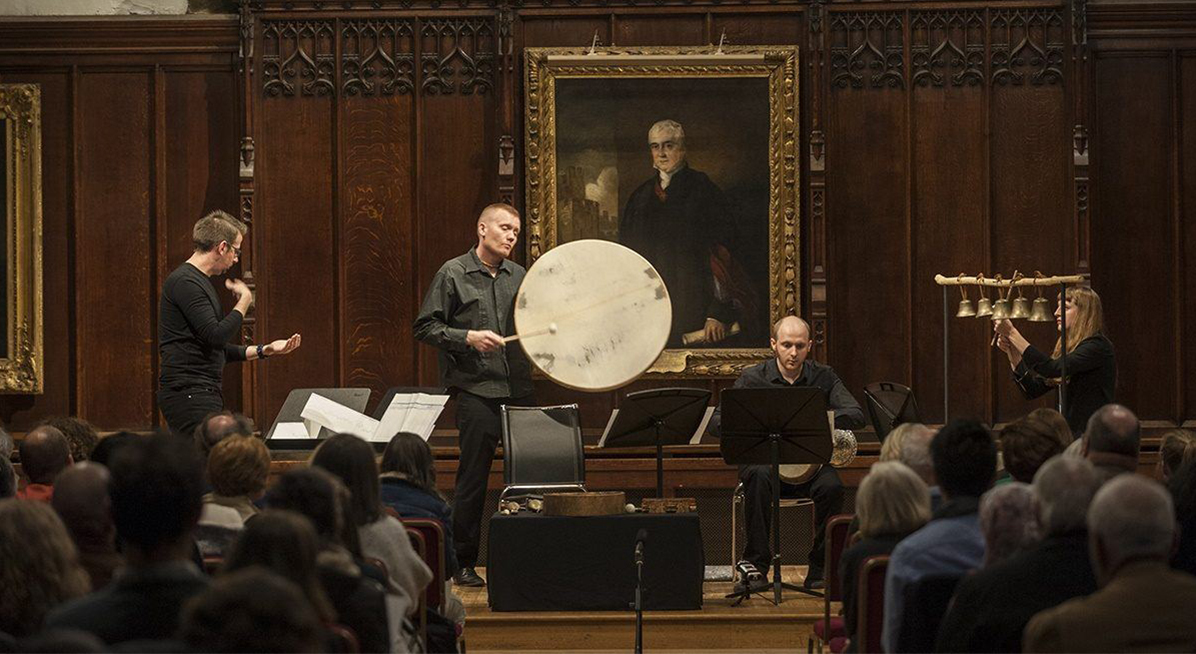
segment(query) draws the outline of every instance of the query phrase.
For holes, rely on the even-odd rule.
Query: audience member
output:
[[[124,571],[107,587],[62,606],[48,617],[48,626],[80,629],[94,634],[110,645],[133,640],[157,640],[170,638],[177,632],[181,607],[185,601],[202,592],[209,581],[191,561],[192,535],[202,509],[203,476],[200,458],[192,443],[167,434],[156,434],[149,437],[135,439],[119,448],[110,467],[109,495],[113,520],[127,565]]]
[[[1173,568],[1196,575],[1196,459],[1188,459],[1171,476],[1168,482],[1168,486],[1174,501],[1179,529],[1179,539],[1170,563]]]
[[[326,650],[318,617],[300,588],[293,582],[269,570],[257,566],[220,576],[211,587],[188,603],[182,621],[181,637],[193,651],[229,653],[240,652],[321,652]]]
[[[120,431],[101,438],[99,442],[91,452],[90,461],[111,468],[111,464],[116,452],[124,446],[137,441],[144,437],[134,432]]]
[[[17,474],[11,460],[7,457],[0,457],[0,499],[7,499],[15,496],[17,492]]]
[[[326,623],[336,622],[336,613],[325,594],[318,577],[317,569],[318,537],[310,521],[300,513],[283,510],[271,510],[263,513],[247,524],[226,558],[224,570],[229,573],[253,566],[263,567],[295,583],[303,593],[319,618]]]
[[[1046,424],[1057,436],[1059,440],[1065,444],[1065,448],[1077,440],[1065,418],[1058,410],[1048,407],[1040,407],[1027,414],[1026,418],[1039,421]]]
[[[262,496],[268,479],[270,464],[269,453],[263,442],[253,436],[232,436],[219,441],[207,457],[207,477],[212,491],[204,495],[204,507],[197,530],[197,540],[200,551],[206,557],[221,557],[244,526],[258,512],[254,501]],[[196,431],[203,428],[208,423],[201,423]]]
[[[47,613],[63,602],[87,593],[89,589],[87,574],[79,564],[77,552],[63,523],[47,504],[13,499],[0,500],[0,631],[20,638],[41,631]]]
[[[979,509],[980,526],[985,539],[985,552],[984,567],[990,566],[1040,541],[1040,527],[1037,516],[1037,499],[1029,484],[1017,481],[994,487],[982,496]]]
[[[930,498],[926,484],[914,471],[900,461],[889,461],[874,464],[859,486],[855,501],[856,515],[859,519],[861,539],[845,551],[841,557],[839,573],[842,586],[842,603],[846,632],[850,638],[855,636],[857,627],[856,581],[860,567],[868,557],[890,554],[900,541],[924,525],[931,516]]]
[[[1100,482],[1092,463],[1081,457],[1057,456],[1044,464],[1035,476],[1032,487],[1038,502],[1038,520],[1044,539],[1028,549],[987,567],[962,581],[940,628],[936,650],[944,652],[1020,652],[1023,629],[1035,613],[1055,606],[1071,598],[1088,595],[1096,590],[1096,582],[1090,563],[1087,541],[1086,514]]]
[[[902,423],[892,429],[882,441],[879,456],[879,462],[884,462],[898,460],[900,459],[900,450],[905,438],[920,423]]]
[[[311,464],[325,469],[340,478],[351,493],[350,523],[356,525],[363,555],[381,560],[385,565],[392,583],[397,590],[403,615],[408,615],[417,608],[417,598],[432,578],[432,573],[412,547],[405,528],[398,520],[384,513],[380,498],[379,471],[372,446],[364,440],[351,434],[335,434],[323,442],[314,453]]]
[[[1029,484],[1040,466],[1049,459],[1063,452],[1070,442],[1070,430],[1067,442],[1062,441],[1058,432],[1053,429],[1049,423],[1028,416],[1008,424],[1000,433],[1000,441],[1003,458],[1004,468],[1014,480]]]
[[[324,590],[337,612],[339,621],[356,633],[362,652],[390,652],[392,642],[402,642],[402,613],[397,613],[393,621],[388,619],[384,584],[388,583],[386,577],[374,578],[365,575],[360,550],[352,551],[341,541],[344,519],[338,499],[338,489],[348,495],[340,481],[319,467],[286,471],[266,494],[267,505],[272,509],[283,509],[301,513],[311,521],[320,540],[320,550],[317,556],[318,573]]]
[[[980,496],[989,488],[995,475],[996,461],[995,443],[987,427],[975,421],[955,420],[940,430],[931,443],[934,472],[944,500],[927,525],[899,543],[892,553],[886,577],[884,627],[881,640],[887,652],[903,651],[906,646],[902,634],[907,597],[927,578],[960,577],[981,564],[984,556],[984,542],[977,514]],[[920,635],[933,641],[933,636],[927,628]]]
[[[1196,459],[1196,433],[1185,429],[1174,429],[1163,434],[1160,445],[1160,455],[1158,465],[1158,476],[1165,485],[1184,462]]]
[[[404,518],[428,518],[438,520],[444,528],[446,539],[446,574],[450,577],[455,575],[458,567],[453,544],[451,528],[451,510],[443,496],[436,488],[436,475],[431,450],[426,441],[418,435],[406,432],[399,432],[391,440],[383,453],[381,461],[380,490],[382,503]]]
[[[80,561],[89,576],[93,590],[103,588],[111,581],[116,570],[124,565],[124,559],[116,550],[115,531],[111,515],[111,504],[108,493],[109,471],[102,465],[86,461],[74,465],[62,472],[57,479],[51,504],[66,526],[79,551]]]
[[[1173,570],[1167,565],[1176,537],[1175,514],[1171,498],[1159,483],[1136,474],[1118,475],[1097,492],[1088,511],[1089,542],[1097,581],[1101,588],[1088,597],[1076,598],[1035,615],[1025,628],[1023,644],[1027,652],[1107,651],[1112,652],[1196,651],[1196,620],[1192,619],[1191,607],[1196,606],[1196,576]]]
[[[208,414],[200,424],[195,428],[193,435],[196,445],[202,455],[206,460],[215,445],[231,435],[251,437],[255,434],[252,423],[247,417],[226,410]]]
[[[1127,408],[1118,404],[1108,404],[1097,410],[1089,420],[1082,439],[1081,451],[1094,465],[1103,481],[1107,481],[1120,474],[1137,471],[1140,443],[1140,424],[1136,416]]]
[[[58,429],[68,441],[72,460],[77,463],[89,460],[91,453],[97,445],[100,439],[97,431],[90,423],[79,418],[64,416],[57,416],[46,419],[41,423]]]
[[[69,444],[60,430],[44,424],[29,431],[19,445],[19,453],[23,472],[27,480],[26,486],[17,492],[17,498],[49,502],[52,496],[54,478],[63,470],[72,463]]]

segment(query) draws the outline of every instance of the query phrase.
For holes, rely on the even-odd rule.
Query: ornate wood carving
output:
[[[306,20],[268,20],[262,22],[262,68],[263,90],[268,97],[294,96],[296,84],[303,96],[326,96],[334,93],[335,57],[335,33],[332,21]]]
[[[413,93],[415,84],[414,25],[411,19],[371,19],[367,20],[346,20],[341,23],[341,50],[342,92],[346,95],[376,96],[404,95]]]
[[[1063,12],[1058,8],[1032,9],[993,9],[990,25],[991,35],[991,79],[993,84],[1023,85],[1028,79],[1032,85],[1063,84],[1063,66],[1065,31]]]
[[[985,31],[984,14],[982,10],[953,10],[949,11],[913,11],[910,21],[911,45],[912,81],[915,85],[941,87],[948,82],[951,86],[978,85],[984,81]]]
[[[872,88],[905,88],[904,45],[904,12],[830,12],[830,80],[832,87],[840,89],[861,89],[866,85]]]
[[[422,90],[430,94],[450,95],[456,92],[466,96],[475,93],[484,94],[493,90],[495,71],[496,34],[490,18],[462,18],[440,19],[422,20],[421,31],[421,50]]]

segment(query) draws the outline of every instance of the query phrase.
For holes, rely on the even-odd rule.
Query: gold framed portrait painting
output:
[[[570,241],[595,238],[616,241],[638,252],[654,266],[667,286],[673,310],[667,347],[647,374],[686,377],[732,376],[772,355],[767,346],[772,322],[785,315],[800,314],[798,115],[798,52],[793,46],[590,48],[529,48],[525,52],[526,233],[529,265],[551,248]]]
[[[4,177],[0,195],[0,203],[4,207],[5,229],[4,247],[0,249],[0,270],[4,271],[3,296],[0,300],[0,323],[5,329],[4,338],[0,339],[0,392],[14,394],[40,394],[43,388],[42,260],[40,88],[33,84],[0,84],[0,135],[3,145],[1,159]]]

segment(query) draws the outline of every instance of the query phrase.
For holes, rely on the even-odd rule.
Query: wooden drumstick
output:
[[[549,334],[556,334],[558,330],[557,324],[553,321],[547,328],[524,334],[518,334],[505,337],[501,340],[505,344],[522,338],[524,339]]]

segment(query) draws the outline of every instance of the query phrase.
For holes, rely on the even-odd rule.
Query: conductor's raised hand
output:
[[[266,352],[267,356],[285,355],[299,348],[301,344],[301,335],[297,333],[286,339],[278,339],[266,345],[264,349]]]
[[[488,352],[496,350],[504,346],[502,336],[490,330],[471,330],[467,332],[466,339],[467,345],[480,352]]]

